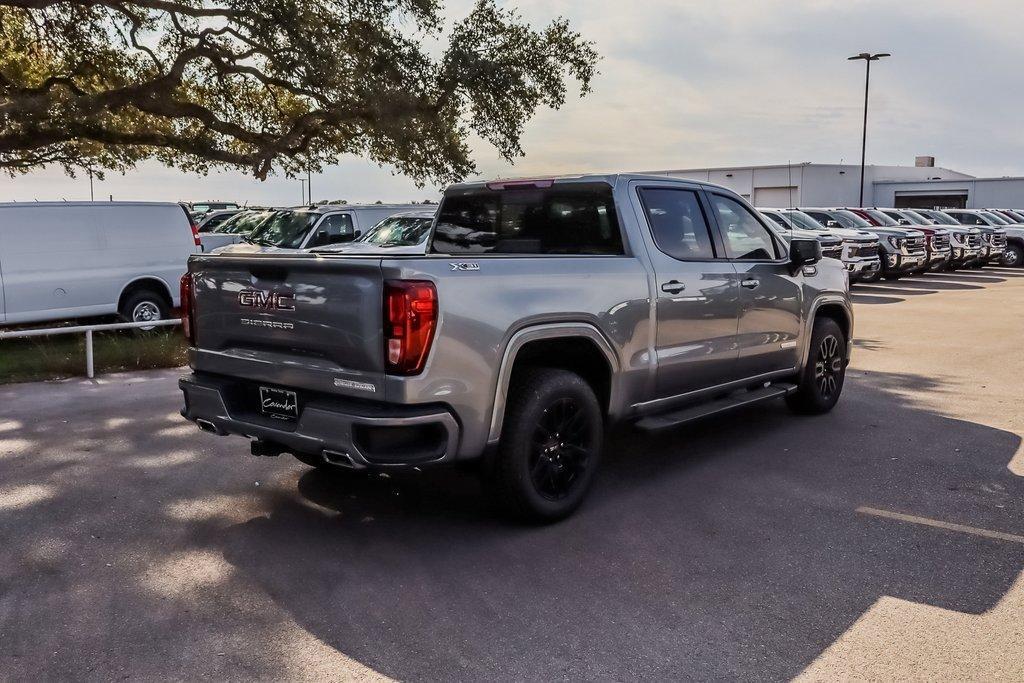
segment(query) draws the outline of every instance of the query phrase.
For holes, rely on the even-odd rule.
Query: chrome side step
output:
[[[646,431],[655,431],[669,428],[738,408],[785,396],[796,391],[797,385],[789,383],[773,383],[768,386],[752,390],[735,392],[720,399],[642,418],[636,424],[637,428]]]

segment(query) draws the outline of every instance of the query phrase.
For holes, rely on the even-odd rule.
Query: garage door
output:
[[[931,194],[927,195],[896,192],[894,200],[896,208],[933,208],[937,207],[952,208],[967,208],[968,193]]]
[[[773,208],[785,208],[793,206],[798,196],[797,187],[793,186],[787,186],[783,187],[767,187],[755,188],[754,193],[754,205],[758,207]]]

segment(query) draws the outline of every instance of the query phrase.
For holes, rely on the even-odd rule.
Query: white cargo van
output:
[[[139,322],[166,318],[179,303],[179,279],[185,273],[188,256],[199,251],[199,240],[187,212],[177,203],[121,202],[49,202],[45,203],[0,203],[0,324],[19,324],[117,313],[126,320]]]

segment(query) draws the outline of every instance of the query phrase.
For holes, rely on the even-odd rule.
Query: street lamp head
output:
[[[853,60],[876,61],[882,58],[891,56],[891,53],[877,53],[873,54],[865,52],[854,56],[848,57],[848,60]]]

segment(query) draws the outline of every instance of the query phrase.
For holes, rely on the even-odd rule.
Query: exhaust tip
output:
[[[360,469],[360,467],[348,453],[327,450],[323,450],[322,457],[326,463],[349,469]]]
[[[196,419],[195,422],[200,430],[220,436],[224,435],[223,431],[219,429],[216,425],[209,421],[204,419]]]

